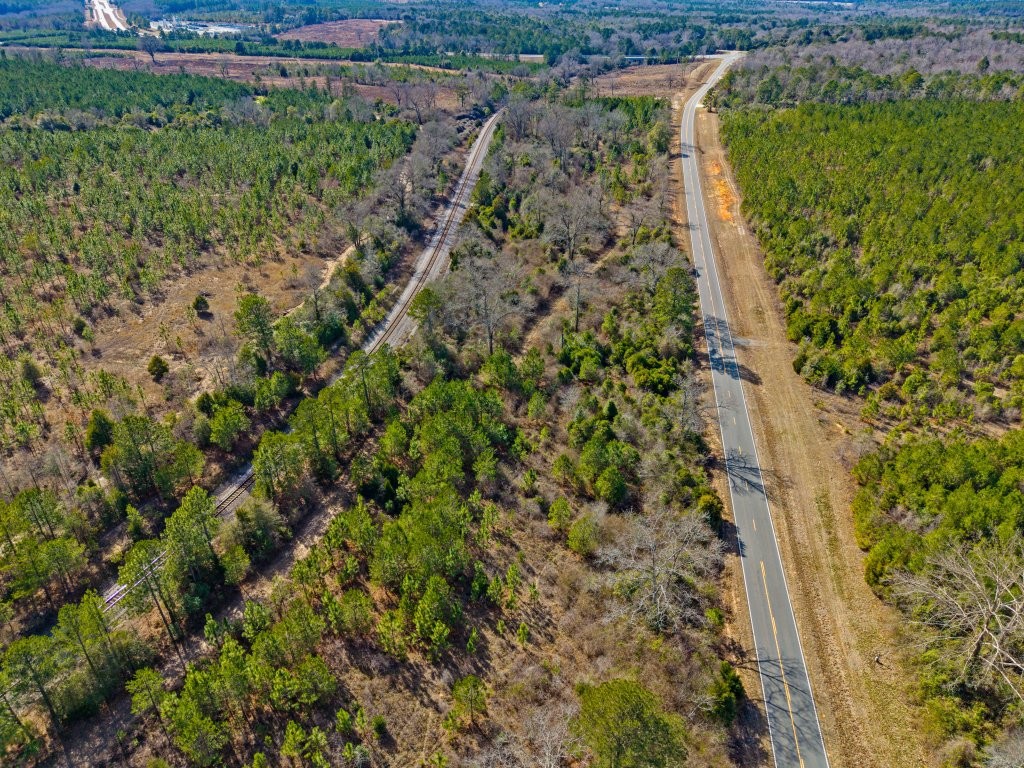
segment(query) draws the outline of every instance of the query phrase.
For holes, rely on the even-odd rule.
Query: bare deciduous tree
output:
[[[985,764],[986,768],[1024,768],[1024,728],[1016,728],[992,746]]]
[[[387,77],[386,81],[388,89],[395,100],[396,105],[400,108],[404,105],[405,102],[406,88],[404,83]]]
[[[569,157],[577,132],[577,127],[573,113],[569,110],[561,107],[549,106],[544,112],[539,121],[537,131],[538,135],[547,141],[552,151],[563,170],[567,170]]]
[[[657,221],[659,212],[657,203],[645,197],[640,197],[632,202],[626,209],[627,227],[631,246],[636,246],[640,231],[645,227],[649,227]]]
[[[642,620],[653,629],[661,631],[671,630],[686,625],[702,625],[706,620],[704,613],[705,601],[700,586],[720,569],[722,560],[721,544],[708,525],[699,516],[678,513],[660,506],[646,514],[635,517],[623,536],[599,553],[599,559],[612,570],[613,589],[622,606],[621,613],[632,619]]]
[[[540,768],[560,768],[567,763],[578,745],[577,740],[569,731],[569,723],[578,712],[574,706],[564,705],[560,707],[546,707],[535,712],[528,725],[527,732],[530,736],[533,760],[531,764]]]
[[[461,243],[453,252],[453,270],[442,284],[441,292],[449,312],[447,325],[457,333],[459,329],[465,329],[467,322],[483,330],[487,342],[489,354],[493,354],[495,336],[509,318],[527,309],[527,298],[518,291],[519,276],[508,258],[497,258],[491,249],[479,239],[473,238]]]
[[[426,120],[436,108],[438,92],[438,85],[430,79],[412,84],[406,88],[406,101],[413,110],[418,124],[423,125]]]
[[[373,210],[380,214],[381,202],[389,211],[389,217],[394,223],[407,229],[417,228],[425,218],[437,189],[442,160],[455,141],[452,128],[429,122],[421,128],[410,152],[380,174],[376,187],[381,191]]]
[[[526,139],[530,134],[535,114],[532,102],[521,98],[513,98],[506,107],[503,120],[506,132],[510,140],[517,142]]]
[[[268,127],[270,123],[270,111],[263,105],[258,103],[251,97],[243,97],[229,105],[225,111],[228,121],[237,124],[249,123],[256,126]]]
[[[535,202],[540,208],[545,218],[544,238],[562,252],[566,260],[564,270],[570,279],[574,302],[574,329],[578,332],[582,302],[582,286],[587,273],[588,265],[582,257],[585,250],[602,242],[608,234],[608,224],[601,212],[599,203],[591,191],[577,188],[565,197],[548,193],[538,197]]]
[[[1024,557],[1019,542],[1016,546],[986,545],[968,553],[955,550],[944,551],[930,558],[921,573],[904,572],[893,578],[893,592],[908,608],[915,622],[923,631],[923,642],[938,654],[943,663],[958,671],[958,681],[968,685],[1004,684],[1016,698],[1024,701]]]
[[[596,199],[590,191],[576,188],[566,197],[548,194],[538,198],[537,202],[545,215],[544,238],[557,247],[569,261],[575,260],[583,249],[597,244],[607,234],[607,223],[600,214],[600,208]]]
[[[481,72],[477,71],[467,77],[466,79],[469,89],[471,101],[478,104],[491,104],[491,98],[493,89],[493,85],[490,79]]]
[[[166,50],[166,46],[163,40],[159,35],[146,34],[139,37],[137,45],[139,50],[151,56],[152,63],[156,64],[155,53]]]
[[[670,244],[662,241],[657,241],[642,245],[634,250],[629,265],[635,276],[635,283],[649,293],[654,293],[658,282],[670,267],[682,265],[686,263],[682,254]]]
[[[506,733],[499,736],[474,765],[484,768],[561,768],[569,763],[573,753],[578,747],[578,740],[569,732],[569,724],[578,711],[575,706],[567,704],[552,706],[546,703],[526,717],[521,733]]]
[[[419,130],[413,148],[413,152],[423,157],[429,165],[431,176],[426,182],[436,190],[437,180],[443,168],[443,163],[447,154],[458,141],[458,137],[452,125],[435,121],[425,123]]]

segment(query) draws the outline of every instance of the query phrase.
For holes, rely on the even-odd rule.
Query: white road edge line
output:
[[[707,83],[687,101],[683,116],[683,123],[680,127],[680,150],[682,155],[683,148],[683,127],[688,120],[693,127],[693,142],[690,146],[694,156],[693,188],[696,199],[702,204],[703,196],[699,170],[699,160],[696,156],[696,129],[695,120],[697,107],[710,89],[733,63],[739,58],[741,54],[733,53],[725,56]],[[810,673],[806,669],[806,656],[804,652],[798,624],[796,634],[798,646],[807,676],[809,688],[808,693],[827,766],[829,762],[816,705],[810,683]],[[723,296],[722,317],[730,346],[733,350],[733,366],[738,375],[737,363],[734,345]],[[776,553],[782,563],[770,502],[765,491],[764,495]],[[712,384],[715,395],[720,435],[724,453],[725,438],[721,420],[721,404],[712,374]],[[701,250],[706,267],[709,263],[715,276],[716,283],[720,284],[716,260],[712,249],[709,260],[701,242]],[[754,646],[762,689],[762,698],[767,708],[767,699],[763,669],[755,640]],[[758,454],[756,436],[753,442],[758,475],[762,488],[765,487]],[[749,586],[744,577],[744,585],[752,627],[753,623]],[[710,231],[707,220],[706,206],[699,204],[708,238],[710,243]],[[787,600],[792,605],[787,576],[783,566],[782,573]],[[750,417],[745,395],[742,399],[748,422],[753,432],[753,422]],[[773,757],[778,767],[778,760],[774,740],[769,726],[769,737],[772,744]],[[707,324],[704,324],[705,340],[710,352],[710,341]],[[734,511],[736,509],[731,481],[728,485]],[[684,195],[686,191],[686,176],[680,157],[681,173],[684,180]],[[691,229],[691,248],[698,231]],[[725,455],[727,477],[729,473],[729,455]],[[712,291],[712,303],[715,298]]]

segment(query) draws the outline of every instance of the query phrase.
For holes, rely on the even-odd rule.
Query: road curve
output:
[[[417,258],[414,272],[395,305],[384,319],[371,333],[363,344],[363,350],[369,354],[377,351],[385,344],[397,346],[407,339],[415,329],[415,322],[408,314],[411,303],[420,289],[443,274],[447,268],[449,255],[469,205],[471,193],[478,179],[501,112],[498,111],[487,120],[471,147],[464,170],[429,242]],[[251,462],[214,492],[217,516],[228,518],[247,498],[255,482]],[[114,582],[104,592],[104,610],[116,620],[124,614],[123,608],[116,608],[126,595],[143,582],[144,576],[133,584],[124,585]],[[162,566],[166,555],[162,552],[147,567],[145,575]],[[330,383],[337,380],[339,372]]]
[[[768,502],[719,278],[700,182],[699,157],[695,142],[695,115],[704,96],[741,54],[732,53],[724,55],[712,76],[685,104],[680,129],[683,179],[695,271],[711,369],[727,477],[739,551],[775,765],[779,768],[828,768],[828,761]]]

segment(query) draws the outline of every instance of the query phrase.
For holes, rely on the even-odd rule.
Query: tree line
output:
[[[759,104],[777,107],[791,107],[807,102],[834,104],[889,101],[894,99],[975,100],[1019,101],[1024,93],[1024,77],[1010,69],[990,70],[988,57],[978,57],[978,72],[960,73],[949,71],[931,74],[923,74],[912,68],[893,74],[878,74],[863,66],[838,63],[815,62],[796,66],[745,65],[730,70],[712,91],[709,104],[719,108],[739,107],[749,104]]]
[[[31,60],[18,56],[8,56],[3,51],[0,60],[0,121],[16,116],[34,118],[41,112],[67,113],[72,110],[88,112],[98,117],[120,118],[130,113],[148,113],[165,109],[200,113],[225,106],[246,96],[255,96],[253,89],[246,85],[225,80],[186,74],[159,75],[71,66],[48,60]]]

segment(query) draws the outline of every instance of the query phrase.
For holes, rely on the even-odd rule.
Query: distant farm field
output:
[[[333,21],[304,26],[289,31],[279,36],[282,40],[299,40],[303,42],[315,42],[334,43],[343,48],[359,48],[366,47],[374,41],[382,28],[396,22],[377,19],[349,19],[347,20]]]

